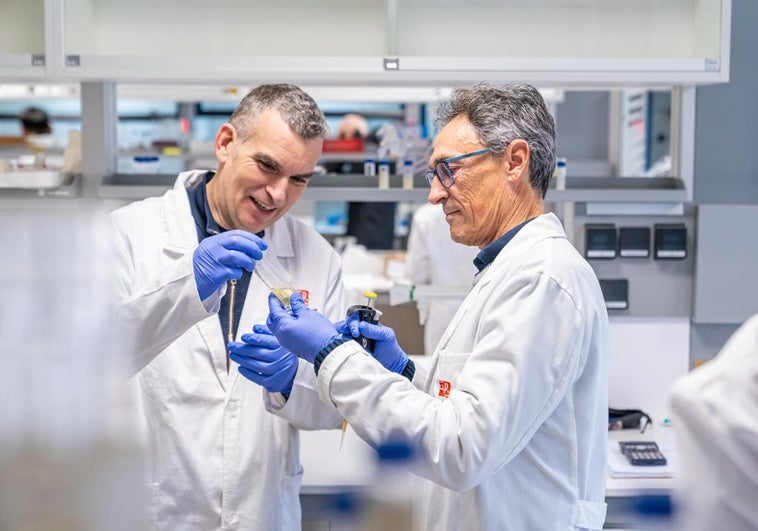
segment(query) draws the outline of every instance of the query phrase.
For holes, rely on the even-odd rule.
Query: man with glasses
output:
[[[417,459],[409,466],[418,477],[415,519],[421,530],[494,530],[602,529],[605,514],[604,493],[606,476],[608,320],[601,291],[593,271],[568,240],[556,215],[544,212],[543,200],[555,165],[555,126],[537,89],[524,84],[499,88],[483,84],[455,91],[438,109],[438,123],[441,128],[430,162],[430,202],[442,205],[453,241],[479,247],[473,287],[440,340],[426,374],[415,370],[388,327],[350,320],[334,327],[324,316],[305,307],[296,293],[291,299],[293,314],[286,312],[275,298],[270,298],[269,328],[286,349],[313,363],[322,400],[334,405],[364,440],[375,447],[400,436],[417,449]],[[373,359],[351,338],[359,334],[376,340]]]
[[[346,309],[338,255],[316,231],[286,214],[303,194],[321,154],[322,142],[328,131],[324,115],[310,96],[295,86],[261,85],[244,97],[228,121],[219,128],[213,141],[218,164],[217,171],[191,171],[180,174],[173,189],[160,198],[149,198],[113,212],[117,251],[116,282],[119,298],[119,316],[134,340],[133,386],[148,453],[149,506],[154,528],[169,530],[189,529],[300,530],[299,490],[302,471],[297,428],[339,427],[342,417],[317,398],[313,368],[279,346],[264,327],[253,329],[253,324],[266,320],[268,288],[254,271],[259,260],[278,262],[292,279],[292,287],[306,291],[311,303],[333,319],[341,317]],[[240,368],[233,359],[235,350],[253,351],[265,361]],[[260,385],[249,385],[240,372]]]

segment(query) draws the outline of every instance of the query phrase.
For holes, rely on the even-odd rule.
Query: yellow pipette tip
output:
[[[348,423],[346,419],[343,419],[342,424],[342,430],[339,449],[341,450],[343,445],[346,432],[348,427]]]

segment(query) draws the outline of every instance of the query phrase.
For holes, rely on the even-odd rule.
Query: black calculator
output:
[[[657,466],[666,465],[667,461],[663,454],[659,450],[657,443],[650,441],[619,441],[621,451],[631,464],[637,466]]]

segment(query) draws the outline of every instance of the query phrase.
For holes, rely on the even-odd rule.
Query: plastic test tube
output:
[[[372,159],[366,159],[364,162],[364,176],[370,177],[374,177],[376,174],[376,162]]]
[[[254,272],[260,277],[263,282],[275,295],[284,306],[289,308],[290,304],[290,296],[295,291],[294,284],[289,274],[279,263],[275,255],[264,253],[264,258],[255,264]]]
[[[413,160],[407,159],[403,162],[402,179],[402,189],[413,189],[413,180],[414,176],[413,167]]]
[[[388,189],[390,186],[390,165],[389,161],[381,160],[378,167],[378,187],[381,189]]]

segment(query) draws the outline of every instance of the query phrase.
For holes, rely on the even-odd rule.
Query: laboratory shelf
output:
[[[302,199],[321,201],[342,201],[365,202],[426,202],[429,189],[422,189],[416,188],[407,190],[398,187],[394,188],[382,189],[371,187],[328,187],[315,185],[311,185],[306,190]]]
[[[82,192],[81,175],[77,174],[70,177],[64,184],[52,188],[48,187],[41,188],[27,187],[0,187],[0,198],[26,199],[43,197],[56,198],[81,198]]]
[[[688,203],[686,190],[682,181],[676,178],[569,177],[566,181],[568,187],[564,190],[549,189],[545,199],[549,202],[569,202],[662,203]],[[328,174],[315,176],[303,194],[303,199],[321,201],[398,202],[426,202],[430,188],[421,174],[414,176],[414,189],[401,188],[401,177],[396,175],[390,176],[390,187],[386,189],[378,188],[378,177],[367,177],[357,174]],[[104,178],[99,188],[98,196],[102,198],[135,199],[160,195],[172,187],[176,178],[175,174],[116,174]]]
[[[103,198],[130,199],[140,199],[153,196],[160,196],[172,187],[176,179],[176,175],[172,174],[114,174],[104,178],[98,190],[98,197]]]
[[[686,189],[682,180],[677,178],[669,177],[646,178],[618,177],[567,177],[565,190],[557,190],[552,187],[547,191],[546,201],[555,202],[600,202],[643,203],[647,202],[662,203],[679,203],[688,202]]]

